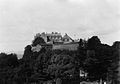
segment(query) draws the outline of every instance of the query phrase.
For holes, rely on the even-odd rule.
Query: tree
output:
[[[51,59],[51,63],[50,64],[48,67],[48,73],[52,76],[56,78],[67,77],[71,77],[69,76],[74,74],[74,69],[75,69],[73,64],[72,61],[73,63],[73,58],[68,55],[53,55]]]
[[[87,44],[87,41],[86,41],[82,39],[80,39],[79,44],[78,51],[78,55],[75,56],[77,56],[76,59],[77,60],[78,60],[79,67],[83,69],[84,65],[84,61],[86,60],[87,54],[87,46],[86,48]]]
[[[45,44],[46,43],[42,37],[38,37],[34,39],[32,43],[32,46],[35,46],[39,44],[42,45],[40,44]]]
[[[30,60],[31,56],[32,58],[32,54],[31,47],[32,49],[31,45],[27,45],[25,48],[23,56],[24,61],[25,60]]]
[[[110,72],[110,68],[113,62],[114,57],[113,54],[113,48],[110,46],[106,44],[102,44],[100,40],[97,36],[93,36],[92,38],[88,39],[88,41],[86,43],[87,47],[83,48],[85,47],[81,47],[83,46],[83,40],[80,40],[79,45],[79,49],[78,47],[80,59],[82,59],[82,60],[80,60],[82,64],[81,66],[83,67],[84,71],[87,71],[89,79],[94,80],[98,80],[100,79],[107,80],[108,73]],[[83,61],[82,61],[83,59],[85,60]],[[86,53],[83,53],[84,52]],[[85,55],[85,58],[84,57]]]
[[[87,50],[87,58],[85,62],[85,69],[87,70],[88,74],[88,76],[93,78],[93,80],[99,80],[100,79],[107,80],[106,77],[107,79],[107,75],[109,72],[109,68],[111,65],[114,58],[112,52],[113,54],[112,47],[108,46],[109,45],[100,44],[100,45],[95,47],[94,50]]]
[[[12,53],[11,54],[1,53],[0,56],[0,83],[3,84],[8,84],[9,81],[9,84],[13,84],[11,83],[13,74],[14,73],[13,70],[15,68],[19,65],[17,55]]]
[[[0,68],[4,68],[5,67],[6,69],[7,66],[14,67],[18,65],[18,60],[17,55],[12,53],[12,54],[1,53],[0,56]]]
[[[112,46],[113,52],[113,57],[112,64],[109,69],[109,75],[108,73],[109,79],[110,81],[111,79],[113,83],[118,84],[120,83],[119,78],[119,64],[120,58],[119,60],[120,56],[120,41],[115,41],[117,42],[114,42]]]
[[[88,38],[88,42],[87,45],[89,50],[95,50],[93,49],[97,48],[97,45],[98,47],[101,43],[100,38],[99,40],[98,36],[95,36],[91,37],[89,40]]]

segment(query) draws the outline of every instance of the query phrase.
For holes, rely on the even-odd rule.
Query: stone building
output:
[[[69,43],[59,44],[54,44],[52,49],[54,50],[58,50],[56,49],[61,50],[67,50],[74,51],[78,49],[79,45],[79,43],[77,42],[73,42]]]
[[[39,34],[41,33],[37,33],[35,37],[35,38],[40,37],[42,37],[43,38],[45,42],[49,44],[50,42],[50,44],[59,43],[60,44],[73,42],[73,39],[69,36],[66,34],[62,37],[61,33],[56,32],[48,33],[42,32],[44,33]]]
[[[71,37],[66,34],[62,37],[62,35],[61,34],[57,32],[48,33],[42,32],[44,33],[39,34],[41,33],[37,33],[35,37],[33,38],[42,37],[46,43],[45,45],[41,45],[41,46],[46,48],[46,49],[50,49],[57,50],[55,49],[64,50],[73,50],[73,51],[78,49],[79,44],[77,43],[79,42],[75,42]],[[39,50],[38,51],[41,49],[39,49],[40,47],[40,46],[38,46],[32,49],[35,51]]]
[[[64,43],[67,43],[74,42],[74,41],[71,37],[66,34],[65,34],[62,39]]]

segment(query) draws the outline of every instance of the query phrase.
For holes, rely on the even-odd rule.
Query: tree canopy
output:
[[[34,39],[32,43],[32,46],[36,46],[38,44],[45,44],[46,43],[42,37],[38,37]]]
[[[77,51],[61,50],[46,50],[43,48],[38,52],[34,52],[32,51],[32,47],[34,47],[39,44],[39,45],[46,44],[43,38],[39,37],[38,37],[35,39],[33,41],[31,45],[27,45],[24,49],[24,53],[22,58],[20,59],[18,59],[16,54],[12,54],[0,53],[0,84],[19,84],[28,83],[26,84],[34,83],[38,83],[38,84],[43,81],[52,80],[59,78],[64,79],[69,79],[76,78],[81,79],[79,75],[80,74],[80,70],[84,70],[87,74],[88,72],[87,79],[88,79],[92,81],[95,80],[99,80],[99,79],[116,81],[118,76],[117,75],[118,71],[117,70],[119,62],[119,42],[115,42],[112,47],[106,44],[102,44],[100,40],[97,36],[93,36],[87,40],[80,39],[79,44],[78,50]]]

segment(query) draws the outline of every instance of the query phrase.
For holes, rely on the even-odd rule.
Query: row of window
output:
[[[61,40],[63,38],[61,37],[55,37],[57,36],[53,37],[54,36],[50,37],[51,36],[47,37],[50,39],[54,39],[52,40],[57,39]]]

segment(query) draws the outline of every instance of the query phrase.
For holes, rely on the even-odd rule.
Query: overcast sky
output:
[[[87,38],[96,35],[101,39],[102,43],[106,43],[110,45],[112,45],[113,41],[120,40],[120,0],[0,0],[0,53],[1,51],[14,52],[23,51],[25,46],[31,43],[35,34],[40,32],[56,32],[54,31],[61,32],[62,34],[66,33],[73,38]]]

